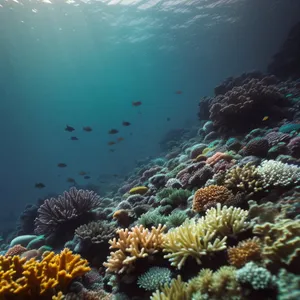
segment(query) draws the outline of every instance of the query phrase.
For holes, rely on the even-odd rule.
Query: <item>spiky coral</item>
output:
[[[70,222],[77,220],[87,213],[93,209],[98,207],[100,203],[99,201],[100,197],[92,191],[84,190],[78,190],[73,186],[68,192],[66,191],[56,199],[57,198],[53,198],[45,200],[38,210],[38,216],[35,221],[35,234],[41,234],[50,235],[57,232],[65,224],[70,224]],[[76,224],[75,228],[76,227],[81,224]],[[72,234],[74,232],[72,229]]]
[[[280,262],[288,266],[299,266],[300,260],[300,225],[299,220],[283,219],[278,221],[275,223],[266,223],[259,225],[254,226],[253,233],[263,236],[263,247],[262,254],[265,259],[266,264],[272,264]]]
[[[50,300],[55,291],[64,291],[69,285],[74,278],[81,276],[90,270],[88,266],[88,262],[80,257],[80,255],[75,255],[68,249],[64,249],[59,255],[52,252],[49,253],[40,261],[33,259],[26,261],[26,258],[21,258],[18,256],[8,257],[0,256],[0,296],[9,298],[14,295],[18,295],[24,299],[33,299],[40,296],[48,296]]]
[[[261,249],[260,243],[258,238],[252,238],[254,239],[250,239],[243,241],[242,241],[235,247],[230,247],[227,251],[229,262],[232,265],[239,268],[246,264],[247,262],[260,259]]]
[[[118,230],[117,233],[119,236],[118,240],[115,238],[109,241],[110,245],[111,243],[110,249],[116,249],[116,252],[111,252],[107,262],[103,264],[109,272],[118,273],[129,272],[133,269],[133,265],[137,258],[144,258],[151,254],[158,252],[162,248],[163,238],[163,232],[166,227],[161,225],[157,227],[152,227],[151,231],[147,229],[145,229],[142,225],[133,227],[130,231],[128,228]]]
[[[224,204],[229,203],[234,200],[234,196],[230,190],[223,186],[212,185],[207,187],[199,189],[198,189],[194,195],[193,202],[193,210],[197,212],[199,212],[204,211],[213,206],[216,206],[217,203],[221,203]]]

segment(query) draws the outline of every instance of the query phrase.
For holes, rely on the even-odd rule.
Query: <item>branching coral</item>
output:
[[[100,198],[97,194],[92,191],[86,190],[77,190],[74,186],[68,191],[70,192],[65,191],[63,195],[60,195],[57,199],[53,198],[45,200],[38,210],[38,216],[35,221],[35,234],[41,234],[50,235],[58,232],[61,228],[61,226],[69,225],[74,223],[75,227],[73,231],[73,227],[69,230],[73,233],[76,227],[77,227],[81,224],[76,224],[78,220],[93,209],[97,208],[100,203]]]
[[[33,299],[34,297],[45,296],[49,296],[49,300],[55,291],[64,291],[69,285],[74,278],[81,276],[90,270],[88,266],[88,262],[80,257],[80,255],[74,255],[69,249],[65,249],[59,254],[51,252],[44,256],[42,260],[40,261],[33,259],[26,261],[26,258],[21,258],[18,256],[8,257],[0,256],[0,296],[9,298],[10,296],[17,295],[25,299]]]
[[[260,242],[258,238],[252,238],[254,239],[250,239],[243,241],[242,241],[235,247],[230,247],[227,251],[228,256],[230,264],[238,268],[241,267],[247,263],[247,262],[260,259],[261,251],[261,247]]]
[[[109,272],[118,273],[129,272],[133,269],[133,265],[137,258],[144,258],[151,254],[158,252],[162,248],[163,240],[163,231],[167,227],[160,225],[156,228],[152,227],[151,231],[146,229],[142,225],[127,229],[121,229],[116,232],[119,236],[118,240],[115,238],[109,241],[110,245],[110,249],[116,249],[116,252],[111,252],[107,262],[103,264]]]
[[[191,296],[188,292],[187,289],[187,283],[183,282],[180,275],[178,275],[177,279],[173,279],[170,284],[165,284],[161,291],[157,290],[157,291],[153,293],[150,299],[153,300],[189,300]]]
[[[225,205],[222,209],[220,203],[218,203],[216,208],[212,208],[206,211],[206,215],[198,220],[192,219],[187,221],[178,227],[170,230],[164,235],[163,252],[170,252],[163,257],[170,259],[171,265],[175,266],[179,269],[184,265],[186,260],[190,256],[194,258],[198,264],[201,264],[201,258],[205,255],[226,249],[226,243],[227,235],[236,234],[247,229],[249,224],[246,220],[248,212],[238,208],[231,207],[227,208]]]
[[[237,166],[229,170],[226,174],[224,184],[227,188],[231,190],[235,193],[240,192],[245,193],[249,196],[253,194],[262,190],[262,183],[259,176],[257,168],[249,163],[241,167]]]
[[[194,195],[193,202],[193,210],[197,212],[205,211],[206,210],[211,207],[216,206],[217,203],[221,203],[224,204],[232,202],[234,200],[234,196],[231,191],[226,188],[227,187],[221,186],[212,185],[204,188],[198,189]]]
[[[203,226],[203,222],[201,220],[197,221],[194,219],[187,221],[179,227],[172,229],[166,234],[164,238],[163,249],[164,252],[170,252],[163,257],[168,258],[171,263],[171,265],[181,269],[188,257],[193,257],[199,265],[201,262],[201,257],[208,254],[226,249],[226,237],[221,238],[216,238],[214,230],[209,230]]]
[[[288,266],[294,267],[299,266],[300,260],[300,224],[299,220],[283,219],[278,221],[275,223],[266,223],[259,225],[254,226],[253,231],[256,234],[263,236],[263,243],[262,254],[265,259],[266,265],[271,264],[282,263]]]
[[[257,169],[257,171],[262,180],[264,188],[272,187],[277,186],[288,186],[297,184],[300,180],[300,168],[295,165],[291,165],[277,161],[271,160],[265,160]]]

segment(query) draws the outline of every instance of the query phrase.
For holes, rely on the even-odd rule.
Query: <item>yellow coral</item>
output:
[[[261,249],[260,243],[258,238],[252,238],[254,239],[249,239],[241,242],[235,247],[230,247],[227,251],[229,262],[232,265],[239,268],[246,264],[247,262],[260,259]]]
[[[74,255],[69,249],[65,249],[59,254],[51,252],[44,256],[42,260],[38,261],[33,258],[27,261],[26,258],[21,258],[18,256],[8,257],[0,256],[0,296],[5,297],[13,295],[21,296],[24,299],[47,295],[51,295],[52,296],[55,291],[65,290],[73,279],[82,275],[89,271],[88,262],[80,257],[80,255]]]
[[[152,227],[151,231],[141,225],[128,229],[121,229],[116,232],[119,236],[118,240],[114,239],[109,241],[110,245],[111,243],[110,249],[118,249],[114,252],[111,252],[107,262],[103,264],[108,270],[110,272],[119,273],[128,272],[132,270],[133,264],[137,258],[142,258],[146,257],[150,254],[156,253],[162,248],[163,238],[163,231],[165,230],[166,226],[159,225],[158,227]]]
[[[202,264],[200,258],[204,255],[214,252],[219,251],[226,249],[226,237],[221,238],[223,239],[216,238],[214,230],[210,230],[205,227],[202,220],[197,220],[193,219],[187,221],[180,226],[176,228],[172,229],[166,234],[164,238],[163,249],[164,252],[170,252],[166,255],[164,257],[169,259],[172,266],[176,266],[179,270],[183,266],[187,258],[191,256],[195,259],[198,264]]]
[[[152,300],[189,300],[191,296],[192,295],[188,293],[187,287],[187,283],[183,282],[180,275],[178,275],[177,279],[173,279],[170,284],[165,284],[161,292],[158,290],[152,294],[153,295],[149,298]]]
[[[52,299],[53,300],[61,300],[65,299],[65,298],[62,292],[61,291],[57,293],[59,294],[53,296]]]
[[[236,234],[247,229],[249,224],[246,220],[248,212],[239,208],[225,206],[221,208],[221,204],[219,202],[216,208],[212,208],[206,211],[206,215],[198,220],[192,219],[187,221],[178,227],[171,230],[164,236],[163,251],[170,253],[164,256],[165,258],[169,258],[171,265],[175,266],[179,269],[183,266],[187,258],[191,256],[195,259],[198,264],[201,264],[201,256],[214,252],[226,249],[226,241],[227,235]]]
[[[149,189],[145,186],[136,186],[138,187],[134,187],[129,190],[129,194],[131,195],[136,194],[142,195],[146,193],[148,190]]]

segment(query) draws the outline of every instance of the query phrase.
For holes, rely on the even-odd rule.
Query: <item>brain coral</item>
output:
[[[234,196],[231,191],[226,188],[227,187],[221,186],[212,185],[204,188],[198,189],[194,195],[193,202],[193,210],[197,212],[199,212],[204,211],[213,206],[216,206],[217,203],[227,204],[233,201],[234,200]]]

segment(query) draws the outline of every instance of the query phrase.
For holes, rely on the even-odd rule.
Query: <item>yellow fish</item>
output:
[[[262,120],[263,121],[267,121],[269,118],[269,116],[265,116]]]

